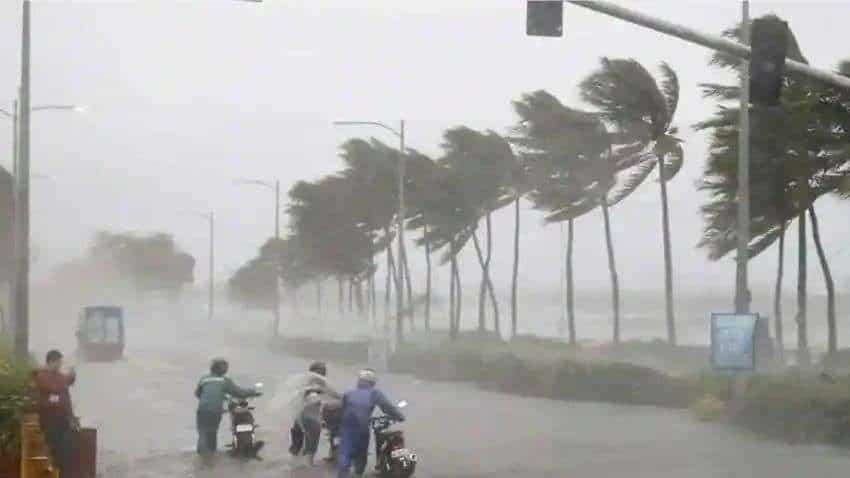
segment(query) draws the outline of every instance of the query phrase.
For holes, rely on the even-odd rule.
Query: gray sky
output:
[[[509,101],[528,91],[544,88],[577,106],[576,83],[598,65],[599,56],[635,58],[651,68],[666,60],[680,75],[682,94],[677,120],[686,143],[686,166],[671,187],[674,255],[678,287],[685,290],[728,289],[734,284],[732,262],[710,263],[696,246],[703,225],[697,210],[703,198],[693,190],[705,159],[705,139],[689,127],[712,112],[712,103],[701,100],[698,82],[732,79],[707,66],[709,51],[572,6],[565,7],[565,36],[561,39],[526,38],[524,0],[361,0],[268,0],[262,5],[224,1],[57,1],[35,0],[33,7],[33,104],[71,103],[88,105],[88,113],[37,112],[32,121],[32,170],[50,177],[32,184],[33,232],[41,269],[79,255],[96,229],[168,231],[198,259],[199,278],[206,267],[206,231],[203,222],[177,214],[181,209],[215,210],[218,217],[219,274],[227,274],[251,257],[273,228],[272,194],[264,189],[232,185],[233,178],[280,178],[284,191],[297,180],[315,178],[338,169],[337,145],[352,135],[374,135],[390,143],[394,139],[379,131],[332,128],[332,119],[408,120],[408,144],[426,153],[438,156],[442,131],[458,124],[504,132],[515,120]],[[612,212],[622,286],[626,289],[655,289],[663,286],[658,189],[649,182],[642,191]],[[774,12],[788,19],[812,65],[829,68],[850,55],[845,38],[850,1],[753,2],[753,16]],[[522,281],[526,288],[557,286],[560,255],[559,226],[542,227],[538,213],[523,214]],[[719,32],[740,18],[739,1],[664,1],[618,2],[709,32]],[[598,213],[577,221],[577,287],[590,289],[608,286],[604,242]],[[20,12],[17,1],[0,1],[0,89],[0,105],[10,105],[18,81]],[[832,256],[839,256],[848,233],[846,206],[826,200],[820,206],[825,244]],[[505,210],[497,216],[496,285],[507,293],[511,260],[512,212]],[[754,261],[754,282],[772,280],[775,253]],[[850,254],[834,261],[834,273],[843,288]],[[10,150],[11,125],[0,123],[0,150]],[[478,278],[470,255],[465,264],[467,282]],[[820,274],[812,255],[812,279],[819,292]],[[796,256],[788,254],[789,274],[794,274]],[[414,268],[421,268],[421,254],[413,253]]]

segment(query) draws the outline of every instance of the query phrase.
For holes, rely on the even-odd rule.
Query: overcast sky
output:
[[[32,172],[50,177],[32,182],[32,234],[41,270],[81,254],[96,229],[171,232],[198,260],[199,273],[207,269],[206,228],[201,220],[179,215],[180,210],[214,210],[218,219],[218,268],[223,278],[255,254],[257,246],[273,231],[273,196],[268,190],[231,184],[235,178],[280,179],[284,191],[298,179],[314,179],[338,169],[337,146],[352,135],[374,135],[389,143],[395,139],[380,131],[333,128],[333,119],[408,120],[408,145],[438,157],[442,131],[457,124],[503,132],[516,121],[509,102],[529,90],[548,89],[568,104],[580,106],[575,85],[598,65],[599,57],[632,57],[653,68],[665,60],[679,73],[682,93],[677,120],[686,149],[686,165],[670,188],[677,287],[686,290],[729,290],[733,283],[733,262],[709,263],[697,245],[703,224],[697,210],[704,198],[693,189],[704,168],[706,141],[690,127],[711,113],[713,104],[701,98],[698,82],[735,80],[707,66],[708,50],[572,6],[565,6],[565,36],[559,39],[526,38],[524,0],[268,0],[261,5],[223,0],[33,1],[32,105],[67,103],[87,105],[88,113],[38,112],[32,119]],[[622,288],[655,289],[663,286],[658,189],[652,182],[612,212]],[[850,55],[846,29],[850,1],[752,2],[753,16],[774,12],[788,20],[812,65],[829,68]],[[559,226],[542,227],[540,214],[524,213],[521,274],[524,287],[556,287],[561,253]],[[618,1],[618,3],[715,34],[740,19],[740,1]],[[601,222],[596,212],[577,222],[577,286],[588,289],[608,286]],[[4,0],[0,6],[0,105],[10,106],[19,77],[20,2]],[[820,207],[824,238],[841,288],[849,276],[847,206],[825,199]],[[511,210],[497,216],[496,285],[507,292],[511,259]],[[770,283],[776,254],[768,253],[753,263],[754,283]],[[11,124],[0,124],[0,151],[10,151]],[[811,277],[819,293],[820,273],[813,255]],[[466,260],[466,281],[478,278],[473,262]],[[796,254],[788,254],[789,275],[795,273]],[[421,254],[413,253],[414,268],[421,268]]]

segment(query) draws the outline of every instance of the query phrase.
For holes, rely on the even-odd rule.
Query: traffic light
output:
[[[753,104],[765,106],[775,106],[779,104],[783,81],[785,63],[789,32],[787,23],[774,16],[769,16],[756,19],[752,22],[751,31],[750,82],[750,99]]]
[[[561,37],[563,33],[563,0],[527,0],[527,36]]]

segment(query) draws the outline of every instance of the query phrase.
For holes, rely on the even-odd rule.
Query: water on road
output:
[[[391,398],[408,400],[406,431],[409,443],[422,459],[416,476],[453,478],[552,477],[706,478],[735,477],[845,477],[850,469],[850,454],[842,450],[817,446],[792,446],[761,440],[723,425],[699,423],[685,412],[653,408],[565,402],[512,396],[480,390],[463,384],[426,382],[408,376],[382,375],[380,385]],[[292,470],[286,453],[288,422],[284,410],[272,410],[270,403],[278,383],[308,367],[305,359],[274,355],[265,348],[261,334],[252,339],[230,340],[224,330],[207,331],[199,324],[183,324],[178,330],[149,324],[136,331],[124,361],[106,364],[78,364],[79,380],[74,390],[75,406],[85,425],[96,426],[99,434],[99,468],[103,477],[151,478],[156,477],[277,477],[316,478],[328,475],[322,470]],[[245,386],[261,380],[266,384],[266,396],[256,401],[260,437],[267,442],[263,461],[238,462],[221,455],[212,467],[198,462],[194,454],[194,386],[213,355],[230,358],[232,377]],[[330,381],[340,389],[353,385],[355,370],[330,364]],[[222,423],[220,443],[227,438],[227,418]]]

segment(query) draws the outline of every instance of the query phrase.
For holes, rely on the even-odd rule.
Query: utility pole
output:
[[[398,177],[399,202],[398,211],[398,258],[399,262],[398,271],[398,284],[396,298],[397,306],[396,329],[396,347],[400,346],[403,341],[403,330],[404,322],[403,318],[404,306],[404,298],[405,270],[404,266],[406,257],[404,239],[404,221],[406,213],[405,202],[405,124],[404,120],[400,120],[399,138],[400,142],[399,156]]]
[[[750,137],[749,118],[749,100],[750,92],[749,59],[742,59],[740,71],[741,92],[739,114],[739,140],[738,181],[737,248],[735,306],[736,313],[748,313],[750,309],[750,297],[748,281],[748,272],[750,232],[749,158]],[[749,14],[749,0],[742,0],[742,21],[741,26],[742,40],[745,44],[749,44],[750,21]]]
[[[22,18],[21,69],[20,101],[18,117],[18,155],[15,193],[14,236],[13,235],[16,265],[14,289],[14,316],[15,324],[14,353],[16,360],[27,361],[29,356],[29,208],[30,152],[30,26],[31,0],[24,0]]]

